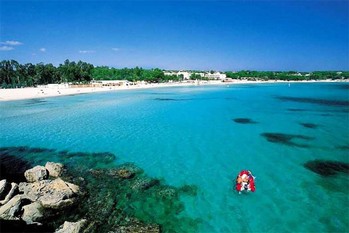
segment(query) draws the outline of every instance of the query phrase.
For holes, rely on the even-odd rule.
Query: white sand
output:
[[[149,84],[141,84],[129,86],[123,86],[119,87],[115,86],[108,87],[108,86],[103,87],[99,87],[73,88],[60,88],[54,87],[50,88],[44,87],[27,88],[9,89],[0,89],[0,101],[6,101],[26,99],[41,98],[54,97],[68,95],[73,95],[77,94],[98,92],[105,91],[130,90],[134,89],[151,88],[165,87],[182,86],[207,85],[227,85],[253,83],[266,83],[285,82],[290,83],[287,81],[251,81],[239,80],[235,80],[232,82],[210,81],[201,81],[198,83],[188,83],[184,82],[178,83],[171,83]],[[299,81],[302,82],[312,82],[312,81]],[[328,82],[332,80],[326,80]],[[320,81],[313,81],[316,82]]]
[[[119,86],[89,87],[76,88],[70,87],[61,88],[55,87],[35,87],[11,89],[0,89],[0,101],[6,101],[28,99],[53,97],[78,94],[108,91],[129,90],[135,89],[152,88],[164,87],[181,86],[191,86],[198,85],[197,83],[162,83],[158,84],[141,84],[129,86],[125,86],[117,87]],[[199,83],[199,85],[217,84],[224,84],[221,82],[211,82],[207,83]]]

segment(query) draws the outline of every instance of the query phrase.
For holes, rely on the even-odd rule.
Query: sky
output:
[[[326,1],[316,0],[269,1],[229,0],[224,1],[204,0],[193,0],[149,1],[145,0],[121,1],[95,1],[75,0],[71,1],[39,0],[30,1],[0,0],[0,59],[14,59],[21,63],[51,63],[57,66],[67,59],[75,61],[81,60],[97,66],[103,65],[118,68],[129,67],[158,68],[170,70],[218,70],[222,71],[255,70],[286,71],[291,70],[304,71],[327,70],[349,70],[349,1],[333,0]]]

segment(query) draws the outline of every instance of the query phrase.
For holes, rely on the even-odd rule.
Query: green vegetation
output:
[[[14,60],[4,60],[0,62],[0,88],[12,88],[31,87],[39,85],[66,83],[88,83],[92,80],[127,80],[132,82],[141,81],[152,83],[167,82],[171,80],[175,81],[179,81],[183,80],[183,74],[178,75],[174,72],[170,75],[166,75],[162,70],[157,68],[153,69],[145,69],[137,67],[133,68],[125,68],[119,69],[102,66],[95,67],[91,64],[81,61],[76,62],[67,60],[62,64],[57,67],[51,64],[39,63],[35,65],[31,63],[21,64]],[[349,71],[340,72],[332,71],[317,71],[309,73],[292,71],[284,72],[260,71],[251,71],[243,70],[236,72],[226,72],[227,78],[250,80],[301,80],[347,79],[349,79]],[[190,80],[208,80],[208,78],[199,75],[206,72],[198,71],[190,71]],[[211,75],[215,71],[210,71]]]
[[[300,72],[292,71],[282,72],[278,71],[274,72],[270,71],[253,71],[243,70],[236,72],[226,72],[227,78],[238,79],[245,79],[253,81],[258,80],[265,80],[263,81],[272,80],[285,80],[289,81],[308,80],[318,80],[333,79],[331,80],[340,79],[349,79],[349,72],[347,71],[342,72],[330,71],[318,71],[307,73],[309,72]]]
[[[102,66],[100,67],[96,67],[93,69],[92,76],[94,80],[126,80],[135,82],[136,81],[144,81],[152,83],[167,82],[170,80],[178,81],[183,79],[175,75],[165,75],[163,71],[157,68],[153,69],[149,69],[149,70],[137,67],[133,68],[124,68],[122,69],[110,68],[106,66]]]
[[[47,64],[39,63],[35,65],[28,63],[23,65],[14,60],[4,60],[0,62],[0,84],[2,88],[13,88],[28,87],[40,85],[60,83],[70,82],[75,83],[86,83],[91,82],[92,78],[91,74],[93,69],[93,65],[82,61],[76,62],[71,62],[68,60],[56,67],[51,64]]]

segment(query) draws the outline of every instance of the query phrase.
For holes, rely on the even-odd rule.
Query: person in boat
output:
[[[249,170],[242,170],[238,175],[236,181],[236,190],[240,193],[243,191],[249,192],[250,191],[255,192],[255,187],[254,180],[255,178]]]

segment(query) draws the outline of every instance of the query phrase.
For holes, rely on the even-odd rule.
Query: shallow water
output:
[[[185,87],[124,91],[41,99],[6,102],[0,102],[0,143],[1,147],[24,146],[45,148],[62,151],[91,153],[108,152],[115,154],[117,159],[114,163],[133,162],[144,170],[147,175],[163,179],[166,184],[178,187],[185,185],[196,185],[198,188],[196,197],[181,196],[185,208],[181,215],[200,220],[197,232],[349,232],[349,175],[343,171],[331,176],[323,176],[306,168],[303,164],[318,159],[349,163],[349,90],[339,83],[322,83],[316,84],[262,84],[198,87]],[[243,169],[250,169],[256,178],[256,192],[238,195],[233,189],[233,182],[238,172]],[[54,160],[52,153],[42,153],[42,160]]]

